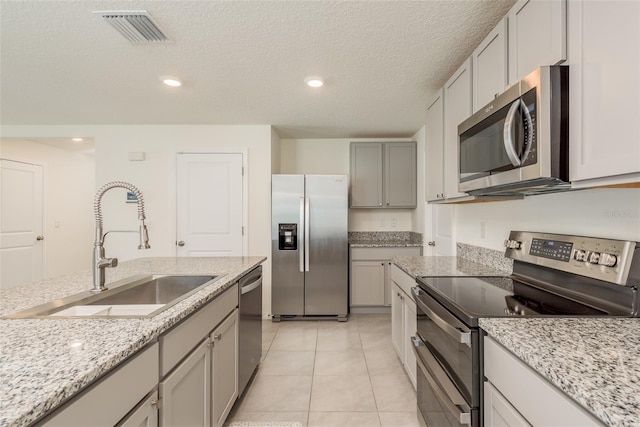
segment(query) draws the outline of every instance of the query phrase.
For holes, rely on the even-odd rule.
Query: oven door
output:
[[[480,426],[480,418],[480,349],[479,332],[477,328],[469,328],[420,288],[416,287],[413,290],[417,311],[417,337],[412,337],[413,349],[416,355],[418,370],[417,377],[418,411],[427,425],[435,425],[456,426],[461,425]]]

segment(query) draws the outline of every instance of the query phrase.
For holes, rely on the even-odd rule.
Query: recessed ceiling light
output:
[[[320,87],[324,85],[324,81],[321,77],[315,76],[310,76],[305,79],[305,83],[309,86],[315,88],[316,88]]]
[[[174,77],[166,77],[162,79],[162,80],[164,84],[173,87],[178,87],[182,86],[182,81]]]
[[[83,138],[76,137],[71,139],[73,140],[71,141],[76,142],[82,142],[83,140]]]

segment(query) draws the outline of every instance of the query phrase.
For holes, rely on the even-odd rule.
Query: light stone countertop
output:
[[[619,427],[640,426],[640,319],[600,318],[577,319],[561,318],[482,318],[479,326],[512,353],[574,400],[609,426]]]
[[[423,276],[439,277],[458,276],[477,276],[494,277],[509,276],[503,271],[459,257],[445,256],[402,256],[400,257],[394,257],[392,260],[398,267],[413,278],[417,278]]]
[[[400,232],[349,232],[349,246],[352,248],[388,248],[411,247],[421,247],[423,246],[421,234],[413,232],[402,231]]]
[[[108,283],[139,274],[210,274],[220,276],[218,280],[161,313],[151,318],[24,319],[0,319],[0,426],[26,426],[38,419],[158,337],[162,333],[231,286],[244,274],[265,261],[266,257],[231,257],[227,258],[145,258],[124,262],[106,272]],[[92,286],[91,271],[79,273],[0,291],[0,315],[5,315],[77,293],[89,290]]]

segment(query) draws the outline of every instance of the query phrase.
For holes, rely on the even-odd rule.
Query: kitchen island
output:
[[[235,284],[240,277],[263,262],[266,257],[192,258],[143,258],[122,263],[116,268],[107,270],[107,284],[138,274],[211,274],[219,276],[217,280],[152,318],[11,319],[0,319],[0,426],[26,426],[41,418],[113,369],[138,351],[156,340],[162,334]],[[0,315],[5,315],[77,293],[89,290],[92,286],[91,271],[87,271],[0,291]]]

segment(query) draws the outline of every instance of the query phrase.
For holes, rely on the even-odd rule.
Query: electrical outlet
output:
[[[54,228],[60,228],[61,226],[61,221],[57,220],[55,220],[54,223]]]

